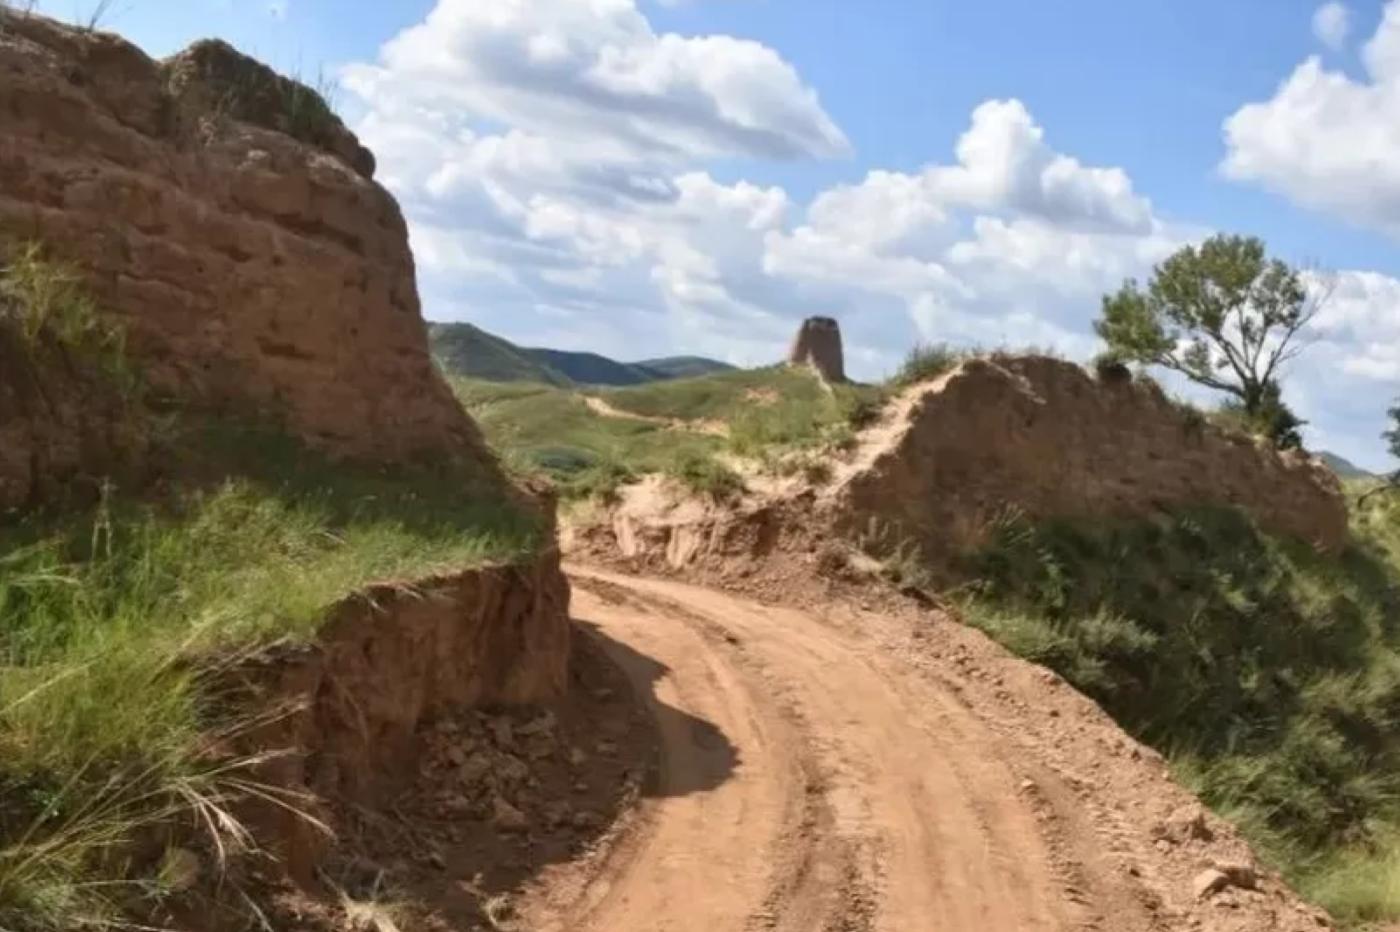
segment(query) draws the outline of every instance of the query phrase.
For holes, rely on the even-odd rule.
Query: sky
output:
[[[115,0],[102,22],[159,57],[214,34],[284,71],[331,82],[337,109],[379,158],[378,178],[397,196],[408,218],[426,317],[470,321],[518,342],[636,359],[684,352],[751,366],[779,359],[802,317],[821,313],[841,320],[850,372],[869,379],[891,372],[915,342],[1042,347],[1084,360],[1100,349],[1091,329],[1102,296],[1180,247],[1220,231],[1260,236],[1276,256],[1304,268],[1326,299],[1306,334],[1307,349],[1284,375],[1284,397],[1307,422],[1306,441],[1377,470],[1395,468],[1379,435],[1400,388],[1400,0],[1133,0],[481,0]],[[41,11],[82,18],[96,0],[40,0]]]

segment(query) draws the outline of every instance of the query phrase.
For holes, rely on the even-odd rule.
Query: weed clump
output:
[[[998,524],[987,546],[968,556],[963,571],[976,582],[966,603],[967,619],[1019,654],[1053,668],[1100,704],[1131,732],[1172,756],[1179,774],[1211,804],[1236,818],[1261,848],[1305,890],[1335,888],[1336,872],[1320,852],[1350,852],[1383,844],[1390,826],[1400,826],[1400,745],[1393,737],[1400,697],[1400,662],[1395,651],[1400,632],[1400,584],[1379,537],[1364,538],[1338,557],[1320,555],[1305,545],[1271,538],[1234,511],[1199,510],[1153,521],[1032,523],[1013,514]]]
[[[45,258],[40,244],[30,243],[4,249],[0,243],[0,332],[9,335],[13,353],[21,353],[31,378],[40,378],[53,353],[65,358],[69,367],[96,374],[123,399],[135,393],[139,384],[136,373],[125,352],[125,331],[111,319],[102,317],[75,270]]]
[[[897,372],[889,381],[890,386],[899,388],[934,379],[950,371],[969,357],[970,353],[955,348],[945,343],[919,344],[911,349]]]
[[[666,475],[693,493],[707,496],[717,502],[731,501],[745,492],[745,485],[740,475],[713,457],[685,455],[676,458],[665,471]]]

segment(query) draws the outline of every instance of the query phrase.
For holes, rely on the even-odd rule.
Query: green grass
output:
[[[547,385],[454,380],[454,387],[463,404],[484,429],[488,440],[513,470],[548,474],[568,499],[611,494],[621,484],[647,473],[665,473],[696,490],[727,499],[738,490],[733,473],[714,458],[724,450],[783,466],[780,459],[850,442],[855,428],[874,418],[883,396],[879,389],[850,385],[827,388],[807,370],[772,368],[729,372],[599,392],[599,396],[619,410],[651,418],[695,423],[697,430],[675,429],[666,424],[599,415],[589,409],[580,395]],[[724,436],[698,430],[702,422],[724,425]]]
[[[562,387],[572,385],[572,379],[529,354],[524,350],[469,323],[430,323],[428,329],[431,352],[445,373],[450,377],[499,382],[545,383]]]
[[[1001,523],[991,544],[968,557],[963,572],[976,581],[966,602],[967,618],[1014,651],[1058,671],[1134,733],[1171,757],[1179,775],[1211,804],[1238,821],[1260,849],[1302,889],[1347,919],[1372,918],[1393,907],[1398,853],[1392,841],[1400,827],[1400,657],[1400,504],[1377,504],[1356,517],[1357,541],[1343,553],[1326,557],[1301,544],[1271,538],[1234,511],[1197,511],[1155,521],[1033,524],[1013,517]]]
[[[511,469],[522,473],[543,473],[555,482],[566,499],[612,494],[618,486],[644,473],[668,471],[680,459],[710,458],[724,446],[722,438],[629,419],[602,416],[590,410],[580,395],[539,384],[482,382],[458,379],[451,382],[460,400],[482,428],[488,441]]]
[[[690,421],[718,421],[728,426],[728,448],[741,455],[750,456],[848,442],[853,429],[873,419],[884,399],[880,388],[850,384],[827,386],[808,369],[795,367],[773,367],[720,373],[703,377],[662,382],[610,391],[603,396],[614,407],[640,415]]]
[[[210,702],[205,688],[227,658],[275,640],[309,638],[332,603],[371,580],[416,578],[526,554],[538,544],[536,520],[505,501],[498,490],[447,468],[367,469],[334,464],[271,430],[222,426],[179,437],[179,449],[198,452],[177,470],[202,481],[166,489],[158,498],[135,499],[110,493],[93,512],[31,516],[0,531],[0,928],[53,930],[105,925],[135,914],[160,890],[156,867],[126,864],[135,842],[166,823],[204,830],[207,844],[247,844],[228,815],[232,800],[253,791],[248,765],[209,752],[217,734],[246,727]]]
[[[694,493],[707,496],[717,501],[723,501],[735,498],[743,493],[745,487],[742,479],[737,473],[711,456],[682,456],[674,459],[665,469],[666,474]]]
[[[910,350],[900,367],[888,381],[893,388],[902,388],[936,378],[950,371],[965,360],[976,354],[974,351],[955,348],[945,343],[917,345]]]
[[[75,269],[46,259],[39,243],[12,245],[0,240],[0,326],[13,349],[5,354],[11,365],[26,365],[36,379],[42,380],[44,366],[57,364],[51,357],[61,355],[66,369],[79,369],[94,374],[121,399],[128,399],[138,391],[139,377],[125,354],[125,334],[121,327],[100,315]]]

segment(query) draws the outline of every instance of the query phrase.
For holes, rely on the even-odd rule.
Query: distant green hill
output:
[[[1327,451],[1320,451],[1315,454],[1334,471],[1340,479],[1361,479],[1374,478],[1375,474],[1358,466],[1341,456]]]
[[[573,381],[580,384],[616,386],[620,387],[646,383],[669,377],[659,372],[639,365],[621,363],[595,353],[566,351],[541,348],[530,348],[522,351],[567,376]]]
[[[570,378],[524,350],[469,323],[429,323],[429,337],[432,354],[448,374],[502,382],[521,381],[563,386],[573,384]]]
[[[734,370],[733,366],[707,358],[692,356],[677,356],[657,359],[644,360],[633,365],[644,369],[662,373],[665,378],[691,378]]]
[[[521,347],[466,322],[429,324],[430,345],[433,355],[449,374],[460,377],[501,382],[522,381],[564,386],[571,384],[625,386],[732,371],[734,367],[715,360],[691,356],[668,357],[635,363],[624,363],[593,353]]]

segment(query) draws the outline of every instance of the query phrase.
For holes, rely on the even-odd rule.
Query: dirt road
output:
[[[763,607],[702,588],[588,572],[575,576],[574,617],[595,627],[656,716],[665,748],[660,784],[607,857],[562,869],[526,909],[526,928],[586,932],[718,932],[760,930],[1025,930],[1166,928],[1118,877],[1095,873],[1102,866],[1068,859],[1074,840],[1055,836],[1065,828],[1003,740],[953,698],[884,656],[876,646],[796,611]]]

